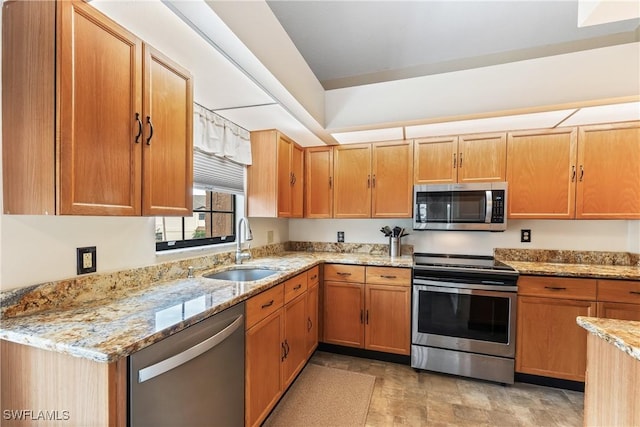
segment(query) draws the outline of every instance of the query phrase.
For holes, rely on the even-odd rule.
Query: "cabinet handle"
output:
[[[454,152],[453,157],[453,168],[456,168],[457,161],[456,160],[456,155]]]
[[[309,317],[308,319],[307,326],[307,330],[310,331],[311,331],[312,327],[313,324],[311,319]]]
[[[296,176],[294,176],[296,175],[292,173],[292,185],[295,185],[297,180]]]
[[[281,361],[284,361],[286,357],[286,349],[285,344],[283,341],[281,344],[282,355],[281,356]]]
[[[364,312],[361,308],[360,315],[360,322],[363,323],[364,323]]]
[[[369,310],[366,310],[366,316],[365,320],[366,318],[365,323],[368,324],[369,324]]]
[[[332,178],[330,175],[329,180],[329,188],[332,189]]]
[[[564,287],[558,287],[548,286],[543,287],[546,289],[557,291],[561,290],[565,290],[568,288]]]
[[[142,135],[143,127],[142,121],[140,119],[140,115],[139,113],[135,113],[135,120],[137,121],[138,125],[138,133],[135,138],[135,143],[139,143],[140,136]]]
[[[311,277],[310,276],[310,280],[315,280],[317,278],[317,274]]]
[[[375,188],[376,184],[376,176],[374,173],[372,180],[372,187]]]
[[[390,279],[394,279],[398,277],[394,275],[393,275],[380,275],[381,278]]]
[[[463,164],[463,154],[461,153],[459,153],[459,167],[462,168]]]
[[[290,349],[287,339],[285,339],[285,343],[284,341],[286,351],[285,354],[285,358],[287,358],[290,351]]]
[[[300,284],[296,285],[293,289],[293,290],[297,290],[301,288],[302,286],[302,284]]]
[[[636,291],[631,291],[628,293],[636,295],[640,295],[640,292]]]
[[[571,182],[575,182],[576,174],[576,169],[575,165],[572,165],[572,169]]]
[[[584,174],[584,170],[583,165],[580,165],[580,176],[579,181],[582,182],[583,180]]]
[[[367,182],[367,188],[370,188],[371,186],[371,180],[370,175],[368,175]]]
[[[273,299],[271,300],[267,303],[262,305],[261,307],[262,309],[272,306],[274,304],[274,300]]]
[[[150,142],[153,136],[154,130],[153,131],[153,126],[149,115],[146,118],[147,124],[149,124],[150,132],[148,138],[146,139],[146,143],[147,145],[151,145],[151,142]]]
[[[338,272],[336,273],[340,276],[349,276],[353,273],[345,272]]]

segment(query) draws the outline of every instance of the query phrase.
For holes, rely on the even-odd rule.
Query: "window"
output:
[[[192,217],[156,217],[156,251],[181,248],[235,242],[235,224],[236,196],[232,194],[194,189],[193,212]]]

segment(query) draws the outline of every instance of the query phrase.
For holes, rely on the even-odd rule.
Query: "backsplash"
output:
[[[379,256],[389,255],[389,244],[361,243],[347,243],[325,242],[287,242],[288,250],[294,251],[315,252],[357,253],[365,253],[371,255],[381,255]],[[413,255],[413,245],[402,244],[401,249],[401,255],[405,256],[409,256]]]
[[[604,265],[627,266],[640,266],[640,254],[636,254],[627,252],[583,251],[563,250],[524,249],[495,248],[494,251],[494,258],[506,261],[535,262],[556,263],[571,264],[587,264]]]

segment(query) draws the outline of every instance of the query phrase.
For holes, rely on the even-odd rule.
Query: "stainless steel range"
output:
[[[514,371],[517,285],[518,273],[512,268],[487,256],[446,255],[438,254],[416,253],[414,257],[412,308],[412,334],[411,365],[415,368],[448,373],[510,384],[514,383]]]

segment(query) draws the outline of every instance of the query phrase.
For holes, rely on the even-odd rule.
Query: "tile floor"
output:
[[[366,427],[410,426],[581,426],[583,414],[583,393],[520,383],[510,386],[423,371],[417,372],[409,366],[317,351],[309,363],[364,373],[377,376],[366,423]]]

